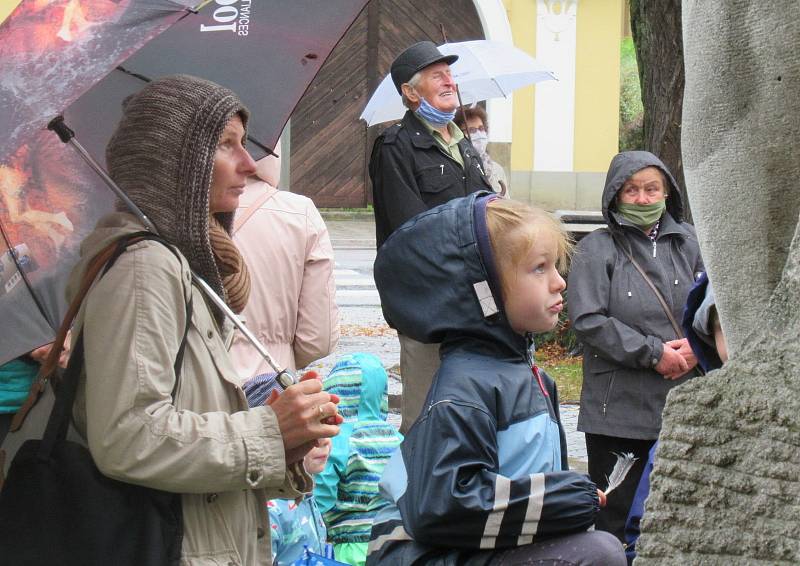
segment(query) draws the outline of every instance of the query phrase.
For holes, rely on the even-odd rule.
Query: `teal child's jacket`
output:
[[[402,435],[386,421],[388,414],[388,378],[380,360],[372,354],[355,353],[341,358],[324,381],[325,391],[340,396],[339,411],[344,419],[338,435],[334,437],[329,461],[324,471],[316,477],[315,498],[327,524],[329,540],[335,543],[368,543],[375,514],[388,503],[378,496],[378,485],[385,465],[402,440]]]
[[[18,358],[0,366],[0,413],[14,413],[21,407],[28,395],[32,383],[38,373],[40,366],[36,363],[27,361],[22,358]]]
[[[316,554],[323,555],[327,536],[325,526],[314,497],[310,496],[297,503],[293,500],[274,499],[267,502],[270,524],[273,562],[274,566],[290,566],[303,556],[305,547]]]

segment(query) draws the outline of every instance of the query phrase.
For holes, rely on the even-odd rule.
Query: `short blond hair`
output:
[[[509,199],[496,199],[487,204],[487,225],[493,253],[503,292],[507,293],[512,282],[509,275],[514,273],[517,267],[539,238],[547,236],[551,237],[556,249],[556,266],[562,273],[566,270],[574,245],[560,220],[542,209]]]

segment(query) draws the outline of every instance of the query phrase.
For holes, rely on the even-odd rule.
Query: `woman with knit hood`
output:
[[[694,368],[697,362],[687,341],[676,330],[687,296],[697,274],[704,270],[695,229],[683,221],[683,206],[677,185],[667,168],[655,155],[644,150],[619,153],[611,162],[602,198],[602,209],[608,228],[596,231],[582,239],[572,260],[568,288],[569,315],[578,337],[584,345],[583,380],[578,429],[586,434],[589,475],[601,490],[606,488],[607,479],[617,459],[616,453],[633,453],[638,459],[622,484],[608,498],[608,504],[598,515],[596,529],[610,532],[624,542],[624,524],[650,449],[658,437],[661,427],[661,416],[668,391],[696,374]],[[639,271],[637,264],[662,296],[673,322],[654,291]]]
[[[318,439],[338,433],[336,400],[322,390],[319,380],[304,380],[288,389],[269,405],[250,409],[226,349],[232,326],[192,283],[191,271],[203,278],[236,312],[244,308],[250,288],[247,269],[229,236],[234,212],[248,176],[255,172],[255,164],[243,146],[249,113],[235,94],[216,84],[190,76],[175,76],[154,81],[124,103],[123,116],[107,148],[106,157],[111,177],[151,220],[166,243],[146,240],[130,245],[103,277],[97,278],[85,298],[74,326],[84,337],[85,375],[74,406],[74,420],[101,472],[114,479],[182,495],[183,536],[181,564],[271,564],[266,499],[276,497],[293,498],[311,490],[311,480],[302,467],[302,458]],[[110,244],[145,227],[120,204],[119,211],[103,218],[81,246],[82,259],[72,274],[68,295],[74,296],[91,259]],[[175,364],[182,341],[186,340],[182,363]]]

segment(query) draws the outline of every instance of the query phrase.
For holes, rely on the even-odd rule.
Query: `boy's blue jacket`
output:
[[[514,332],[504,317],[485,220],[487,193],[476,193],[424,212],[400,227],[380,248],[373,271],[386,318],[398,331],[422,342],[441,342],[442,363],[427,398],[425,409],[389,462],[381,481],[381,495],[391,502],[374,520],[367,564],[476,563],[490,560],[490,550],[524,545],[542,537],[585,530],[592,525],[599,507],[595,485],[584,475],[567,470],[565,435],[558,419],[555,384],[546,375],[532,372],[529,339]]]

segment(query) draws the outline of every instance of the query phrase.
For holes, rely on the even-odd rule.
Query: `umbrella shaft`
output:
[[[97,163],[80,143],[73,137],[68,142],[81,156],[88,165],[95,171],[118,198],[124,202],[128,209],[138,217],[143,223],[147,230],[157,234],[158,232],[155,226],[143,212],[119,187],[110,177],[102,167]]]
[[[260,342],[241,321],[238,317],[207,283],[192,271],[193,280],[210,300],[225,314],[253,345],[265,360],[279,375],[287,376],[291,382],[296,382],[296,377],[287,369],[282,370],[275,360]],[[73,136],[68,141],[84,160],[101,178],[120,200],[124,202],[130,211],[138,217],[149,231],[158,234],[158,230],[142,211],[120,188],[106,172]]]
[[[241,321],[238,317],[207,283],[194,273],[192,273],[193,280],[218,308],[220,308],[225,314],[253,345],[270,366],[279,374],[283,371],[274,359],[259,341]]]
[[[459,106],[465,123],[465,130],[466,136],[471,145],[472,142],[471,135],[469,131],[469,127],[466,124],[467,120],[463,102],[461,96],[460,89],[457,88],[456,90]]]

